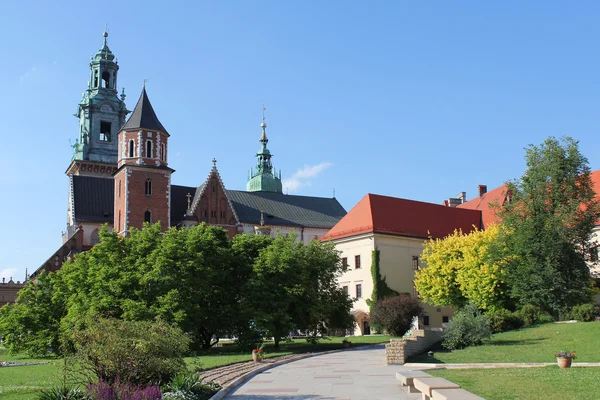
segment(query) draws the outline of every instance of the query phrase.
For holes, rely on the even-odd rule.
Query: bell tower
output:
[[[272,155],[267,147],[268,141],[266,133],[266,126],[264,113],[265,107],[263,106],[263,113],[261,126],[262,132],[261,136],[259,140],[261,144],[261,148],[256,155],[257,159],[256,170],[250,170],[249,179],[247,183],[247,191],[251,192],[262,191],[280,193],[282,193],[281,170],[278,177],[271,161]]]
[[[116,58],[107,45],[108,32],[103,33],[104,40],[103,45],[99,51],[92,57],[89,65],[90,69],[90,78],[87,89],[83,94],[75,116],[79,118],[79,137],[73,146],[74,150],[73,161],[77,160],[115,164],[117,160],[117,134],[125,122],[126,116],[129,112],[124,103],[125,98],[124,89],[118,97],[117,86],[117,79],[119,67]]]
[[[145,222],[153,223],[160,222],[162,230],[168,230],[170,225],[171,174],[175,171],[168,167],[168,139],[170,135],[158,119],[150,102],[144,87],[134,110],[127,123],[123,126],[118,134],[118,159],[117,170],[114,175],[114,231],[123,235],[127,235],[132,227],[140,230]]]

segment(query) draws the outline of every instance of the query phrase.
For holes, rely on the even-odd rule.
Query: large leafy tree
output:
[[[507,240],[511,252],[517,256],[508,271],[508,282],[511,288],[511,294],[522,303],[537,305],[557,316],[570,307],[588,300],[589,286],[589,269],[585,263],[590,249],[594,244],[591,239],[592,231],[600,215],[600,209],[594,190],[587,159],[579,151],[578,142],[568,137],[558,139],[551,137],[538,146],[530,145],[526,150],[526,171],[520,179],[508,183],[508,201],[503,205],[500,214],[509,233]]]
[[[16,303],[6,305],[0,308],[0,335],[12,353],[23,352],[33,356],[42,355],[51,350],[58,351],[60,346],[59,337],[59,326],[60,320],[64,314],[64,303],[53,300],[54,284],[51,276],[43,273],[34,280],[30,281],[19,293]]]
[[[481,309],[500,307],[504,306],[508,300],[506,282],[507,268],[513,257],[509,254],[505,245],[505,238],[502,226],[494,225],[483,231],[476,230],[468,234],[457,231],[443,239],[431,239],[426,244],[421,258],[427,266],[416,272],[415,285],[420,297],[430,304],[451,306],[459,308],[471,302]]]

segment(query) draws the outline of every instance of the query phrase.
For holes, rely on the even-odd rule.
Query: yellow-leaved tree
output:
[[[421,299],[427,303],[443,306],[450,306],[459,308],[471,302],[483,310],[503,307],[508,299],[505,280],[506,274],[506,267],[512,259],[508,252],[503,240],[502,225],[493,225],[484,231],[476,230],[468,234],[457,231],[442,239],[430,239],[426,244],[421,257],[424,265],[420,270],[416,272],[415,285]]]

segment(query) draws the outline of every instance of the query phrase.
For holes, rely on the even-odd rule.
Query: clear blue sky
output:
[[[463,190],[472,199],[478,184],[487,184],[490,189],[524,173],[523,148],[551,136],[571,135],[578,140],[593,169],[600,169],[599,96],[600,53],[598,49],[600,4],[596,2],[506,1],[499,2],[227,1],[196,2],[54,1],[4,1],[0,15],[0,40],[1,189],[0,275],[22,280],[27,266],[32,272],[61,245],[61,231],[66,227],[67,179],[64,173],[72,157],[69,142],[78,136],[78,121],[73,115],[89,78],[89,59],[101,46],[105,21],[109,27],[109,44],[121,66],[118,85],[126,88],[128,108],[134,107],[146,77],[148,92],[158,116],[170,133],[170,166],[176,169],[173,184],[197,186],[205,180],[215,156],[226,188],[243,189],[259,145],[261,105],[265,103],[271,151],[291,193],[331,197],[332,191],[348,211],[368,192],[439,203]]]

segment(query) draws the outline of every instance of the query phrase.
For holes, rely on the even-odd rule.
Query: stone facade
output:
[[[14,303],[16,300],[18,295],[18,291],[23,288],[25,284],[18,281],[16,282],[13,281],[11,277],[7,283],[4,278],[0,284],[0,308],[5,304],[10,303]]]

